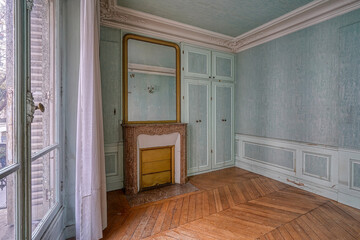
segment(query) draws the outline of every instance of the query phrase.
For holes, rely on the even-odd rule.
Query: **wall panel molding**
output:
[[[258,27],[248,32],[236,37],[232,37],[200,28],[145,13],[127,8],[118,6],[115,0],[101,0],[101,12],[100,10],[101,24],[104,26],[122,29],[138,33],[175,41],[198,45],[228,52],[239,52],[305,28],[354,10],[360,8],[360,0],[317,0],[312,2]]]
[[[360,185],[360,151],[346,149],[314,144],[283,140],[239,134],[236,134],[235,141],[237,145],[235,154],[236,160],[236,166],[274,179],[285,183],[323,196],[360,209],[360,188],[356,187]],[[282,166],[270,165],[257,160],[253,160],[245,156],[245,143],[249,142],[263,146],[280,149],[293,149],[296,155],[295,162],[296,167],[293,172],[283,168]],[[266,154],[274,154],[273,158],[276,158],[276,152],[269,152]]]
[[[324,180],[330,181],[330,174],[331,156],[327,155],[318,154],[318,153],[307,152],[303,152],[302,162],[303,164],[302,170],[303,175],[306,175],[312,177],[318,178]],[[325,162],[325,166],[321,166],[321,164],[324,164]]]
[[[106,170],[106,181],[107,191],[111,191],[123,188],[123,183],[124,179],[123,172],[123,142],[119,142],[121,143],[105,144],[104,148],[105,152]],[[114,161],[112,162],[109,161]]]

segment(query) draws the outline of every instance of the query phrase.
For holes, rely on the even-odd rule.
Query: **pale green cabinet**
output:
[[[213,99],[212,110],[212,116],[213,122],[212,135],[213,143],[212,141],[213,149],[213,168],[219,168],[230,165],[234,164],[233,147],[234,132],[233,113],[233,99],[234,85],[231,83],[226,83],[212,82],[212,95]]]
[[[189,46],[185,45],[183,48],[183,55],[184,59],[183,66],[183,72],[185,77],[205,78],[208,79],[226,81],[234,81],[234,56],[231,54],[223,53]]]
[[[185,119],[188,124],[188,172],[189,174],[203,171],[211,169],[211,150],[210,127],[211,123],[210,106],[211,84],[210,82],[201,80],[195,80],[185,79],[186,99],[185,103],[188,110],[185,115]]]
[[[210,78],[211,78],[211,51],[203,49],[196,48],[188,46],[184,46],[183,53],[185,60],[185,62],[183,68],[184,75],[188,77]]]
[[[234,56],[230,54],[228,54],[217,52],[212,52],[212,77],[217,80],[233,81],[234,79]]]
[[[234,78],[234,59],[233,55],[184,45],[183,48],[183,83],[182,88],[184,104],[183,110],[184,120],[188,124],[187,153],[187,167],[188,175],[194,175],[198,173],[209,171],[234,165],[234,128],[233,117],[234,105],[233,101],[234,97],[234,85],[232,82]]]

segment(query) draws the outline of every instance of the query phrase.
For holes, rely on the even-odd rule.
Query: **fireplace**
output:
[[[139,154],[140,158],[139,165],[139,180],[140,190],[151,188],[168,184],[172,184],[175,183],[174,174],[175,146],[173,145],[171,146],[165,146],[146,148],[139,148]]]
[[[134,194],[147,187],[151,187],[157,184],[168,183],[175,183],[184,184],[186,181],[186,124],[180,123],[167,123],[165,124],[123,124],[124,142],[124,169],[125,173],[124,186],[126,194]],[[166,154],[170,154],[169,151],[165,150],[160,154],[164,154],[164,156],[147,159],[146,162],[154,162],[151,164],[147,164],[145,173],[144,175],[142,160],[143,152],[147,149],[171,149],[171,158],[167,159]],[[171,159],[170,168],[169,164],[161,160],[168,160]],[[156,166],[149,170],[149,166],[153,165],[158,164],[157,168]],[[142,185],[145,179],[145,186]],[[150,155],[155,153],[150,151]],[[156,182],[151,182],[153,178]],[[153,170],[155,172],[148,172]]]

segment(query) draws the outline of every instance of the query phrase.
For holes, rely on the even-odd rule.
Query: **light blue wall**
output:
[[[360,34],[360,9],[280,38],[242,52],[238,53],[236,62],[237,78],[235,89],[235,132],[244,134],[329,145],[353,149],[360,149]]]
[[[101,27],[100,36],[100,59],[101,79],[102,93],[103,111],[104,133],[104,140],[105,144],[116,143],[120,142],[120,123],[122,111],[121,102],[121,68],[122,62],[121,47],[121,30],[105,27]]]
[[[79,34],[80,28],[80,0],[64,0],[64,38],[63,65],[64,92],[65,104],[64,108],[65,118],[65,168],[64,185],[65,197],[64,201],[66,214],[65,222],[65,226],[69,226],[75,224],[75,173],[76,161],[75,163],[76,155],[76,130],[77,108],[78,84],[80,36]]]

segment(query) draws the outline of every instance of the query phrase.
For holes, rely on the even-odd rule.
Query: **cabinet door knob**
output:
[[[201,122],[201,120],[198,121]]]
[[[211,76],[208,77],[211,78]]]
[[[198,120],[196,120],[196,123],[198,123]]]
[[[215,78],[215,76],[212,77]]]

